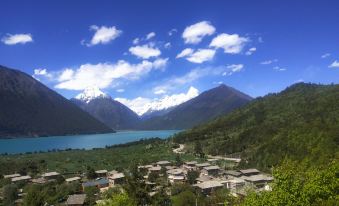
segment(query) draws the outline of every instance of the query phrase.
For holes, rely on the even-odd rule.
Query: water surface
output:
[[[57,136],[34,138],[28,138],[6,139],[0,139],[0,153],[7,153],[12,154],[39,151],[46,151],[56,149],[66,149],[70,148],[75,149],[83,149],[102,148],[106,146],[125,143],[147,138],[158,137],[163,139],[167,138],[176,133],[180,131],[177,130],[160,130],[156,131],[122,131],[114,133],[102,134],[83,135],[65,136]]]

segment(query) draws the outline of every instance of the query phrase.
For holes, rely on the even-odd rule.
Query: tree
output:
[[[199,172],[197,171],[191,170],[193,171],[188,171],[187,174],[187,179],[189,184],[195,184],[196,180],[199,176]]]
[[[16,185],[7,185],[3,187],[3,199],[4,205],[8,205],[9,206],[14,205],[14,201],[16,200],[17,196],[17,191],[18,189]]]
[[[88,166],[87,169],[87,170],[86,174],[88,179],[95,179],[97,176],[94,169],[92,167]]]
[[[38,185],[32,185],[32,186],[28,188],[27,194],[24,199],[23,204],[26,206],[33,206],[31,205],[38,206],[43,206],[45,203],[45,198],[43,190],[42,192],[42,187]]]
[[[177,154],[175,158],[175,165],[179,167],[180,166],[184,163],[183,162],[180,156],[180,154]]]
[[[202,146],[200,141],[196,141],[194,147],[194,152],[198,157],[203,158],[205,155],[203,151]]]
[[[95,205],[96,200],[96,196],[99,192],[99,189],[97,187],[93,186],[94,187],[86,187],[84,191],[86,195],[86,203],[89,205]]]
[[[172,205],[175,206],[192,206],[196,205],[196,201],[197,201],[195,194],[191,191],[189,190],[187,190],[180,193],[179,194],[172,197]]]
[[[116,194],[111,197],[110,199],[106,200],[105,200],[101,203],[97,205],[99,206],[134,206],[136,205],[132,199],[125,193],[119,193],[121,194]]]

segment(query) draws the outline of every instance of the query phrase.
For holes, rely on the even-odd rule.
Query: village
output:
[[[208,196],[218,189],[228,189],[231,195],[238,197],[246,196],[246,193],[251,190],[259,192],[265,190],[270,192],[271,188],[269,183],[273,181],[273,177],[254,168],[244,169],[235,169],[231,170],[225,169],[222,165],[226,162],[232,162],[237,165],[242,159],[236,158],[228,158],[217,156],[210,156],[204,161],[188,161],[180,163],[163,160],[149,164],[136,166],[138,171],[142,176],[144,183],[151,189],[148,195],[151,197],[155,195],[162,189],[170,196],[171,194],[170,185],[188,184],[201,194]],[[99,168],[95,171],[95,179],[89,179],[83,174],[76,176],[64,175],[54,171],[47,172],[38,176],[32,177],[28,175],[12,174],[4,175],[3,179],[9,179],[12,184],[18,184],[22,185],[33,184],[44,184],[62,179],[67,184],[77,183],[81,185],[81,193],[69,195],[67,199],[61,205],[75,206],[84,205],[87,197],[85,192],[86,188],[95,187],[102,193],[112,188],[121,188],[126,182],[126,175],[128,171],[117,171],[115,170],[109,171],[104,168]],[[15,201],[16,205],[22,205],[25,194],[23,190],[19,188],[18,193],[18,199]],[[100,204],[103,200],[98,199],[95,203]],[[180,154],[180,150],[172,152]],[[164,181],[157,181],[161,179]]]

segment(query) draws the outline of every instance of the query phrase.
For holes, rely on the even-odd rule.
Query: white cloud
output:
[[[266,60],[261,62],[260,64],[264,65],[268,65],[278,61],[277,59],[272,59],[274,60]]]
[[[237,54],[240,53],[245,45],[249,40],[248,38],[242,37],[241,37],[237,34],[229,34],[223,33],[219,35],[212,40],[209,46],[211,47],[218,48],[223,48],[225,53],[233,54]]]
[[[215,54],[215,50],[211,49],[199,49],[196,51],[190,48],[186,48],[177,55],[176,58],[181,58],[186,57],[187,60],[193,63],[203,63],[203,62],[212,60]]]
[[[199,95],[199,91],[195,88],[191,86],[187,92],[188,93],[183,93],[168,95],[166,95],[159,99],[158,98],[150,99],[151,98],[138,97],[134,99],[118,98],[114,99],[124,104],[130,108],[134,111],[139,115],[141,115],[147,112],[148,111],[161,110],[169,108],[178,105],[187,101]]]
[[[169,37],[170,36],[174,35],[175,32],[176,34],[177,30],[178,29],[171,29],[168,33]]]
[[[214,26],[210,24],[211,23],[207,21],[203,21],[198,23],[197,23],[190,26],[186,27],[182,35],[182,37],[187,44],[196,44],[202,41],[203,37],[212,35],[215,31],[216,30]]]
[[[139,43],[140,41],[140,39],[139,38],[135,38],[133,41],[133,45],[134,43],[135,45]]]
[[[154,32],[150,32],[150,33],[146,35],[146,40],[148,40],[156,36],[156,33]]]
[[[190,48],[187,48],[183,50],[176,56],[176,58],[180,58],[185,57],[191,55],[194,51],[194,50]]]
[[[125,92],[125,90],[123,89],[117,89],[116,92],[121,93]]]
[[[59,75],[58,80],[58,81],[63,82],[61,81],[66,81],[72,79],[73,75],[74,75],[74,71],[71,69],[66,69]]]
[[[53,75],[46,70],[48,69],[41,68],[37,68],[39,69],[34,69],[34,74],[32,76],[37,79],[39,79],[39,77],[44,77],[49,79],[53,78]]]
[[[326,53],[322,55],[321,58],[326,58],[330,56],[332,54],[328,53]]]
[[[161,51],[157,48],[152,47],[154,46],[148,45],[146,43],[146,45],[130,47],[129,49],[130,53],[140,58],[147,59],[151,57],[156,57],[160,55],[161,55]]]
[[[272,68],[277,71],[282,71],[280,72],[285,71],[288,69],[284,68],[278,66],[276,66]]]
[[[339,68],[339,61],[335,60],[332,64],[327,67],[331,68]]]
[[[181,76],[174,76],[161,81],[164,82],[153,89],[155,91],[153,92],[162,90],[166,92],[174,90],[183,86],[186,85],[190,84],[204,77],[211,76],[216,76],[220,75],[226,71],[230,70],[224,66],[220,66],[218,67],[211,67],[199,68],[193,69],[187,73]]]
[[[167,59],[157,59],[153,62],[145,60],[138,64],[132,64],[123,60],[121,60],[114,64],[110,63],[84,64],[77,68],[73,69],[67,69],[60,73],[60,75],[55,79],[59,82],[54,87],[60,89],[75,90],[82,90],[88,87],[94,86],[94,85],[101,89],[107,88],[108,86],[114,87],[114,84],[122,80],[133,80],[138,79],[142,76],[148,74],[151,70],[163,69],[167,63]],[[65,72],[68,74],[66,76]]]
[[[232,65],[228,65],[226,68],[229,70],[227,71],[226,71],[221,75],[225,76],[229,76],[233,74],[233,73],[240,72],[244,67],[244,65],[242,64],[230,64]]]
[[[11,35],[13,34],[8,34],[1,39],[1,40],[4,44],[9,45],[21,44],[25,44],[29,42],[33,42],[33,39],[31,34],[17,34]]]
[[[209,49],[199,49],[188,57],[186,59],[191,62],[194,63],[203,63],[203,62],[212,60],[215,54],[215,50]]]
[[[91,43],[85,44],[88,46],[93,46],[99,44],[107,44],[118,37],[122,34],[122,31],[117,29],[115,26],[109,27],[103,26],[99,27],[95,25],[90,26],[90,30],[96,31],[95,32],[90,42]]]
[[[248,55],[252,55],[257,49],[254,47],[250,48],[248,51],[247,50],[245,54]]]
[[[164,94],[167,92],[165,90],[161,89],[154,91],[154,94],[159,95]]]
[[[165,43],[164,47],[167,49],[171,48],[171,44],[172,43],[168,42],[166,43]]]

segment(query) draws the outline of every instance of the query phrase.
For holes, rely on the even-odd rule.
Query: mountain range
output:
[[[104,133],[113,132],[113,130],[76,106],[72,103],[54,91],[50,89],[32,77],[20,71],[7,68],[3,66],[0,66],[0,138],[10,137],[45,136],[68,135],[81,134]]]
[[[243,159],[242,164],[246,164],[246,167],[254,167],[266,170],[280,163],[286,158],[294,160],[306,160],[311,165],[321,165],[330,161],[338,156],[339,130],[339,85],[322,85],[303,83],[299,83],[289,87],[283,91],[279,93],[270,94],[263,97],[257,98],[241,108],[208,123],[192,129],[187,130],[173,137],[175,142],[195,145],[200,144],[204,152],[209,154],[239,156]]]
[[[71,99],[72,102],[91,115],[111,128],[118,130],[123,130],[136,128],[140,121],[140,117],[134,112],[130,109],[121,103],[113,99],[108,95],[104,93],[95,87],[86,88],[86,89],[74,98]]]

